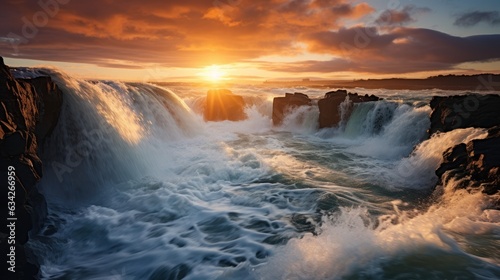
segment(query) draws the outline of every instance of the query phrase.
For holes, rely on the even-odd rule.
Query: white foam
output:
[[[461,143],[466,143],[474,139],[484,139],[487,135],[487,131],[483,129],[470,128],[458,129],[448,132],[435,134],[429,139],[424,141],[417,146],[411,155],[397,162],[393,170],[394,178],[406,182],[403,185],[409,188],[427,188],[434,185],[437,181],[437,177],[434,172],[439,166],[442,161],[444,151]]]
[[[100,279],[111,277],[146,279],[154,277],[164,279],[187,273],[187,279],[206,279],[227,278],[302,279],[341,278],[360,271],[364,273],[355,276],[380,276],[387,264],[398,264],[409,255],[419,257],[422,251],[428,250],[431,265],[435,252],[452,253],[482,265],[499,262],[494,257],[479,259],[449,235],[498,234],[498,213],[493,210],[483,210],[487,202],[482,194],[446,193],[446,202],[421,211],[401,200],[392,201],[394,211],[386,208],[398,193],[382,194],[368,192],[365,185],[356,181],[356,176],[365,179],[384,177],[388,182],[397,181],[392,173],[398,162],[406,160],[416,163],[415,175],[399,178],[405,187],[427,175],[444,146],[484,135],[484,131],[467,131],[456,134],[444,134],[431,139],[407,159],[402,159],[425,128],[429,107],[414,108],[401,103],[367,105],[372,125],[377,118],[374,109],[390,109],[392,117],[386,117],[377,131],[370,128],[354,137],[343,137],[337,129],[329,139],[320,138],[317,128],[318,109],[303,107],[295,110],[286,118],[283,126],[276,128],[271,126],[271,98],[244,96],[253,104],[245,109],[249,119],[238,122],[203,122],[200,112],[194,112],[171,91],[152,85],[135,85],[112,82],[88,83],[51,71],[52,76],[68,94],[63,119],[49,144],[48,159],[63,160],[68,151],[60,150],[60,145],[73,147],[83,140],[92,144],[92,149],[61,183],[48,173],[41,182],[44,192],[49,193],[51,212],[49,223],[57,230],[49,236],[31,239],[30,244],[43,258],[42,271],[45,278]],[[319,198],[328,195],[343,197],[350,206],[326,215],[320,227],[317,217],[324,213],[318,208]],[[191,107],[204,92],[192,90],[181,94],[189,97]],[[300,225],[316,228],[317,236],[299,230]],[[92,138],[82,131],[97,129],[99,138]],[[271,89],[270,96],[280,95],[290,89]],[[81,200],[94,189],[91,202]],[[363,145],[375,147],[381,151],[362,150]],[[339,206],[332,200],[332,212]],[[254,88],[243,93],[262,91]],[[390,152],[390,147],[404,147]],[[315,94],[318,90],[311,89],[308,93]],[[303,217],[299,223],[293,219]]]
[[[395,259],[404,260],[406,256],[419,255],[427,260],[425,265],[429,267],[428,273],[432,273],[433,262],[439,263],[440,256],[454,255],[463,262],[467,262],[471,270],[488,267],[494,270],[500,265],[500,255],[495,247],[496,239],[485,240],[483,234],[499,235],[500,229],[499,210],[487,209],[493,199],[481,193],[470,194],[466,190],[456,192],[441,203],[437,204],[422,212],[410,211],[401,211],[396,208],[402,202],[395,202],[394,214],[381,216],[378,223],[374,223],[370,214],[362,207],[342,209],[340,214],[324,221],[319,236],[307,234],[299,239],[293,239],[285,246],[277,250],[269,262],[257,269],[256,276],[262,278],[285,279],[343,279],[351,274],[358,277],[383,279],[389,264],[414,266],[410,263],[404,265]],[[472,237],[476,235],[484,241],[493,251],[478,253],[466,243],[462,243],[455,234]],[[488,272],[478,271],[478,275],[488,275]],[[487,254],[491,257],[485,258],[482,254]]]
[[[298,134],[311,134],[317,131],[319,125],[318,121],[319,115],[319,110],[317,106],[301,106],[292,109],[286,113],[281,126],[274,128],[278,131],[283,131],[292,132]]]
[[[414,108],[406,104],[399,104],[390,102],[380,101],[357,104],[343,132],[338,136],[350,140],[351,147],[347,150],[356,154],[382,159],[395,159],[403,157],[409,154],[415,145],[424,139],[428,128],[430,124],[428,117],[430,111],[429,107]],[[350,142],[344,140],[345,144]]]

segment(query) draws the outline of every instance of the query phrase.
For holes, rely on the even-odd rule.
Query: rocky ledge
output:
[[[16,218],[12,223],[12,227],[2,227],[0,231],[1,253],[3,258],[8,258],[3,263],[9,267],[15,264],[15,272],[9,271],[4,273],[15,273],[13,279],[38,279],[39,269],[36,260],[28,249],[24,246],[28,240],[30,233],[34,233],[41,228],[47,213],[47,209],[44,198],[38,191],[36,186],[42,175],[42,163],[39,156],[40,148],[44,140],[51,132],[57,123],[62,103],[62,93],[50,77],[41,77],[30,79],[15,79],[0,56],[0,168],[2,176],[2,182],[9,182],[1,196],[4,200],[5,209],[1,211],[0,220],[5,221],[9,218]]]
[[[461,95],[442,97],[433,97],[430,104],[432,110],[431,119],[431,127],[429,131],[430,135],[437,132],[447,132],[457,128],[477,127],[478,128],[489,128],[500,125],[500,95],[489,94],[485,95],[475,94],[468,94],[466,95]]]
[[[475,127],[480,128],[488,128],[488,136],[484,139],[477,139],[451,147],[443,153],[443,162],[436,171],[439,181],[437,187],[447,185],[451,180],[455,181],[454,189],[479,190],[490,195],[500,193],[500,95],[487,95],[469,94],[464,96],[434,97],[431,102],[432,109],[430,134],[440,131],[444,132],[459,128]],[[500,201],[496,201],[496,207],[500,209]]]

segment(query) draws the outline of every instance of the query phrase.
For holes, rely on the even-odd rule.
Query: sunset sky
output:
[[[136,81],[178,81],[202,79],[252,80],[317,78],[328,79],[349,79],[399,77],[425,77],[430,75],[454,73],[467,74],[486,72],[500,73],[500,0],[423,0],[419,1],[403,0],[388,1],[376,0],[356,1],[334,0],[186,0],[178,1],[156,0],[86,0],[1,0],[0,54],[10,66],[52,65],[83,78],[117,79]]]

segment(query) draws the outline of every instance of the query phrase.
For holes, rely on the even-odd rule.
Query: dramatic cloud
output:
[[[264,61],[261,65],[264,69],[286,72],[306,72],[361,71],[375,73],[403,73],[432,70],[452,69],[461,63],[499,60],[500,35],[463,37],[458,37],[428,29],[406,28],[408,24],[414,22],[419,15],[431,11],[427,8],[408,6],[386,10],[373,20],[375,9],[365,2],[341,0],[229,0],[204,1],[194,0],[172,1],[157,0],[143,1],[128,0],[112,1],[41,0],[33,2],[14,0],[5,0],[0,11],[0,55],[29,59],[84,63],[109,67],[130,69],[156,67],[202,67],[212,64],[241,63],[253,63],[263,57],[291,57],[304,54],[306,50],[311,54],[331,57],[331,61],[315,61],[311,60],[284,65]],[[486,21],[496,25],[498,13],[467,14],[456,20],[462,25]],[[370,21],[375,27],[366,27],[365,21]]]
[[[380,14],[380,15],[375,21],[376,24],[380,26],[402,26],[416,21],[415,16],[432,11],[428,8],[424,7],[425,8],[418,7],[411,5],[407,5],[401,10],[394,10],[392,9],[386,10]]]
[[[473,26],[481,22],[484,22],[493,25],[500,25],[500,16],[498,12],[494,11],[490,12],[485,12],[476,11],[467,13],[461,15],[455,20],[454,25],[458,26],[467,27]]]
[[[500,60],[500,35],[484,35],[465,37],[458,37],[427,29],[398,28],[384,34],[379,34],[375,27],[366,28],[360,27],[355,27],[350,29],[341,29],[335,32],[327,31],[310,34],[305,40],[313,52],[330,54],[336,58],[329,61],[308,61],[285,65],[267,65],[268,70],[298,72],[321,72],[348,71],[378,73],[405,73],[435,70],[448,70],[461,63],[470,62]]]
[[[291,55],[302,51],[303,47],[296,42],[297,37],[314,31],[336,29],[341,25],[342,20],[359,18],[374,11],[367,3],[350,4],[347,0],[316,0],[312,1],[292,0],[233,0],[199,1],[192,0],[174,1],[155,0],[151,1],[97,1],[41,0],[38,5],[29,4],[22,1],[7,1],[2,7],[0,14],[4,23],[0,27],[0,54],[5,56],[35,59],[89,63],[131,67],[131,63],[142,64],[154,63],[165,66],[188,67],[197,67],[212,63],[225,63],[243,61],[270,54]]]

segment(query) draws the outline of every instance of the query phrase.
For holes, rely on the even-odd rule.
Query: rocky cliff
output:
[[[2,176],[2,182],[8,182],[1,197],[4,199],[0,219],[4,221],[9,221],[10,228],[2,227],[0,237],[2,258],[8,257],[3,263],[9,262],[8,266],[15,265],[14,270],[12,279],[36,279],[38,275],[38,268],[36,260],[24,246],[28,240],[30,232],[35,232],[41,228],[47,212],[45,201],[42,195],[38,192],[36,185],[42,176],[42,163],[39,157],[40,147],[44,140],[51,132],[57,123],[62,103],[62,93],[50,77],[42,77],[31,79],[15,79],[0,56],[0,168]]]

